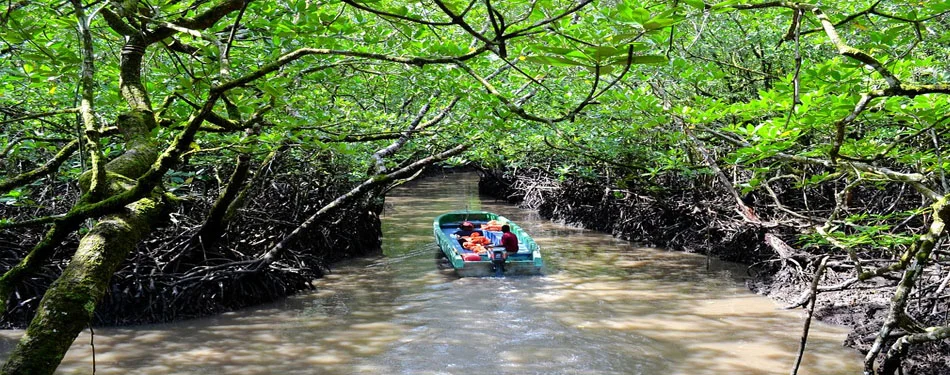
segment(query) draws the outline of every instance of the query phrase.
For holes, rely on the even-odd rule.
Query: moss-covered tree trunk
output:
[[[151,223],[161,211],[162,202],[160,195],[139,200],[125,207],[124,212],[103,218],[81,241],[75,254],[61,276],[51,286],[42,300],[35,316],[21,340],[2,369],[2,374],[20,374],[29,375],[52,374],[77,336],[92,320],[95,307],[107,289],[111,277],[131,250],[151,231]]]
[[[157,190],[150,195],[125,206],[118,212],[102,217],[82,239],[73,257],[61,276],[47,290],[25,334],[3,367],[0,373],[29,375],[52,374],[79,333],[91,323],[96,305],[107,289],[112,276],[132,249],[150,233],[164,203],[162,194]],[[138,110],[119,116],[118,124],[126,138],[127,151],[104,166],[106,176],[103,194],[114,195],[134,188],[135,179],[146,173],[159,156],[161,150],[150,136],[150,130],[156,125],[151,111]],[[80,177],[80,187],[87,192],[90,185],[90,173]],[[76,204],[82,206],[84,201]]]
[[[150,187],[151,193],[100,218],[88,234],[84,236],[64,272],[47,290],[26,332],[0,372],[4,374],[40,375],[53,373],[77,336],[92,320],[96,305],[108,289],[110,279],[133,248],[148,236],[164,205],[161,190]],[[136,96],[139,100],[127,100],[132,110],[118,117],[117,125],[125,140],[126,150],[123,154],[104,164],[98,174],[89,170],[80,177],[79,184],[86,198],[76,203],[74,209],[81,211],[88,205],[134,190],[142,182],[135,180],[146,175],[163,153],[150,132],[157,125],[147,100]],[[138,70],[144,47],[123,49],[122,87],[140,85],[137,80],[129,80],[126,76],[138,77],[128,72]],[[128,44],[137,43],[133,38]]]
[[[148,92],[142,80],[144,54],[150,45],[164,41],[178,31],[165,27],[149,30],[146,23],[129,24],[138,8],[122,2],[110,2],[97,10],[111,29],[124,37],[119,66],[119,95],[128,103],[129,111],[117,118],[117,127],[125,138],[125,152],[107,163],[100,156],[99,146],[100,126],[96,124],[92,102],[95,97],[93,46],[83,3],[78,0],[71,0],[79,23],[83,44],[82,112],[84,121],[86,142],[94,167],[78,179],[83,196],[63,219],[57,221],[47,239],[32,252],[40,255],[24,259],[25,266],[16,269],[13,276],[0,279],[0,287],[12,285],[45,261],[62,239],[64,233],[70,232],[84,220],[98,218],[98,222],[83,239],[65,271],[48,289],[23,338],[2,368],[1,374],[52,374],[81,330],[91,322],[96,305],[108,289],[110,279],[131,250],[149,235],[163,208],[162,176],[175,164],[194,139],[195,134],[226,88],[210,93],[205,103],[169,147],[163,152],[152,131],[157,125]],[[247,0],[222,0],[194,18],[179,20],[179,24],[197,30],[209,28],[222,18],[246,5]]]

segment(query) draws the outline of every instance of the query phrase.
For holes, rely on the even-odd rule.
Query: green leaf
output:
[[[600,75],[604,75],[609,74],[615,70],[615,68],[611,66],[602,66],[596,67],[591,66],[587,67],[592,73],[596,73]]]
[[[275,98],[279,98],[283,96],[280,91],[276,89],[269,84],[263,84],[259,86],[261,90]]]
[[[700,10],[706,9],[705,8],[705,4],[703,0],[682,0],[686,3],[691,6]]]
[[[666,64],[669,60],[665,56],[661,55],[635,55],[630,57],[631,64]],[[606,64],[608,65],[626,65],[628,60],[626,56],[614,59],[613,59]]]
[[[712,9],[720,9],[729,8],[742,2],[741,0],[727,0],[718,3],[711,6]]]
[[[608,46],[599,46],[595,47],[590,47],[586,48],[586,54],[593,57],[595,61],[602,61],[607,58],[610,57],[625,53],[627,50]]]
[[[669,60],[665,56],[661,55],[643,55],[639,56],[632,56],[632,60],[633,64],[666,64]]]
[[[655,18],[648,21],[643,24],[644,28],[649,31],[654,30],[665,28],[673,25],[679,22],[675,19],[669,18]]]
[[[555,47],[546,46],[540,45],[530,47],[533,49],[548,52],[555,54],[561,55],[565,55],[574,50],[569,48]]]
[[[636,8],[631,11],[632,20],[638,23],[643,23],[650,18],[650,12],[643,8]]]
[[[528,56],[525,60],[537,63],[554,66],[587,66],[587,64],[579,62],[565,58],[557,56]]]
[[[591,56],[588,55],[580,51],[574,50],[571,51],[565,54],[565,56],[583,59],[591,59]]]

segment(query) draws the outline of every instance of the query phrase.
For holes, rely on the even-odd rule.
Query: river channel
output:
[[[743,284],[744,267],[696,255],[642,247],[602,234],[549,222],[528,211],[478,195],[476,175],[462,174],[413,182],[390,192],[383,215],[383,254],[333,265],[331,274],[314,282],[315,289],[270,304],[206,318],[166,324],[94,329],[95,374],[542,374],[788,374],[796,358],[803,319],[801,311],[785,311],[769,299],[750,293]],[[545,275],[537,277],[458,278],[438,258],[432,232],[432,219],[441,212],[459,209],[494,211],[518,223],[537,240],[546,259]],[[860,374],[861,358],[857,352],[841,346],[846,330],[813,323],[800,374]],[[57,374],[92,374],[93,352],[88,329],[74,343]],[[0,331],[0,357],[5,358],[23,331]]]

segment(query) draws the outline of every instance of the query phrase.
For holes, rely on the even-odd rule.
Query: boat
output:
[[[460,277],[475,277],[513,275],[541,275],[543,264],[540,248],[530,236],[518,225],[504,217],[487,211],[472,211],[466,210],[448,212],[437,216],[433,222],[433,231],[440,249]],[[487,239],[490,244],[478,249],[466,249],[455,236],[455,232],[459,230],[462,223],[467,221],[474,224],[474,229]],[[509,225],[510,231],[517,236],[519,243],[519,252],[502,257],[505,251],[500,242],[502,235],[500,227],[503,223]]]

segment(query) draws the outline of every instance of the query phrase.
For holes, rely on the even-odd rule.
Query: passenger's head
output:
[[[468,221],[465,221],[460,224],[460,228],[466,230],[470,230],[474,229],[474,224]]]
[[[510,226],[506,224],[507,225],[502,225],[501,230],[504,233],[510,232]]]

